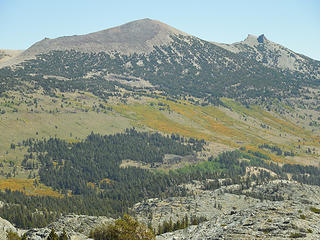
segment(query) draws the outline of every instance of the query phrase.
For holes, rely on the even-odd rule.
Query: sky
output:
[[[248,34],[258,35],[263,34],[270,40],[280,44],[294,51],[315,59],[320,60],[320,0],[210,0],[163,0],[159,1],[145,0],[27,0],[0,0],[0,49],[26,49],[36,42],[46,37],[51,38],[89,33],[120,25],[137,19],[149,18],[161,21],[180,30],[205,40],[226,43],[238,42],[245,39]]]

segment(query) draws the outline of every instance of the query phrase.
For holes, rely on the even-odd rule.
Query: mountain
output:
[[[128,55],[135,53],[140,54],[149,54],[157,47],[172,45],[174,41],[172,36],[179,36],[190,37],[194,40],[201,40],[194,37],[156,20],[148,19],[143,19],[124,24],[120,26],[88,34],[84,35],[65,36],[54,39],[46,38],[34,44],[20,55],[15,63],[27,59],[33,58],[37,55],[47,53],[51,51],[61,51],[72,50],[89,53],[108,52],[106,53],[116,52]],[[297,53],[267,39],[263,34],[258,37],[249,34],[245,40],[237,43],[227,44],[212,42],[215,45],[225,49],[242,57],[257,61],[267,67],[308,74],[314,78],[320,78],[320,73],[319,62]]]
[[[141,20],[133,21],[120,26],[84,35],[78,35],[62,37],[51,39],[46,38],[34,44],[23,53],[23,56],[34,56],[38,54],[45,53],[55,50],[74,50],[84,52],[118,52],[123,54],[144,53],[149,53],[154,50],[154,46],[166,45],[173,40],[169,37],[172,35],[186,35],[186,34],[165,24],[155,20],[147,19],[143,19]]]
[[[274,97],[279,98],[283,96],[295,96],[305,87],[319,86],[320,77],[320,62],[303,56],[270,41],[263,35],[256,37],[249,35],[247,39],[241,42],[229,45],[208,42],[184,33],[158,21],[148,19],[144,19],[125,24],[117,27],[85,35],[64,37],[53,39],[45,39],[35,44],[18,56],[16,60],[25,70],[24,74],[30,75],[35,73],[43,75],[58,76],[58,78],[75,79],[83,78],[87,82],[96,78],[109,80],[109,83],[132,87],[153,87],[173,96],[185,96],[189,95],[201,98],[210,103],[216,103],[218,98],[225,97],[235,98],[243,102],[249,102],[253,99]],[[48,89],[47,82],[37,84],[45,84]]]
[[[250,34],[244,41],[232,44],[224,44],[209,42],[187,34],[158,21],[147,19],[142,19],[113,28],[85,35],[46,39],[36,43],[17,57],[20,62],[0,69],[0,93],[4,96],[12,93],[15,97],[20,95],[25,97],[26,93],[35,98],[44,99],[70,94],[69,99],[73,98],[72,94],[80,92],[90,94],[111,107],[116,102],[126,103],[144,96],[155,99],[161,96],[181,104],[185,101],[191,104],[204,106],[217,105],[234,111],[231,102],[243,104],[248,109],[253,103],[260,106],[265,110],[274,110],[283,117],[284,112],[295,123],[310,129],[317,126],[320,99],[318,98],[320,82],[320,62],[296,53],[267,39],[264,35],[257,37]],[[7,103],[1,107],[1,112],[16,111],[20,108],[18,104],[27,104],[24,109],[35,111],[31,103],[21,102],[23,97],[16,103]],[[69,108],[60,109],[71,112],[78,111],[71,100]],[[304,111],[308,109],[312,113],[292,113],[288,109],[299,109]],[[259,114],[259,125],[264,126],[268,125]],[[309,116],[306,127],[301,121],[304,115]],[[96,102],[91,106],[91,101],[85,103],[97,110]],[[240,110],[236,119],[238,121],[244,110]],[[49,103],[44,101],[43,107]],[[61,102],[59,108],[65,104]]]

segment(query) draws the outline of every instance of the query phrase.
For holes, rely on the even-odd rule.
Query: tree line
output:
[[[186,139],[174,134],[170,136],[164,136],[154,133],[141,133],[131,128],[122,133],[104,136],[97,134],[91,134],[83,141],[76,143],[68,143],[60,139],[54,138],[46,140],[29,140],[22,143],[29,147],[29,154],[33,153],[33,157],[38,159],[40,163],[40,182],[52,187],[65,195],[61,198],[34,196],[27,196],[20,192],[7,190],[0,193],[0,200],[5,203],[5,207],[0,208],[0,216],[22,228],[37,227],[42,227],[64,214],[70,213],[92,215],[102,215],[116,217],[126,212],[134,203],[153,197],[164,198],[172,196],[185,196],[187,191],[181,184],[196,180],[204,182],[204,189],[212,190],[218,188],[222,185],[239,184],[244,188],[249,187],[252,182],[261,183],[274,179],[288,179],[288,173],[295,180],[302,183],[320,185],[320,169],[316,167],[285,164],[281,166],[272,162],[266,162],[263,156],[237,150],[223,153],[216,157],[210,157],[208,161],[172,170],[167,173],[156,171],[152,171],[134,167],[120,168],[121,161],[128,158],[138,161],[147,162],[162,161],[161,156],[166,153],[181,154],[189,154],[202,148],[204,141]],[[247,168],[252,166],[264,168],[273,172],[277,175],[273,176],[267,171],[262,171],[258,174],[246,175]],[[224,179],[223,183],[218,179]],[[211,179],[210,183],[206,179]]]

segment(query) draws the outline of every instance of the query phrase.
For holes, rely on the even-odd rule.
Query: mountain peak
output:
[[[142,31],[146,33],[153,32],[166,32],[171,34],[176,33],[183,33],[178,30],[166,24],[159,21],[148,18],[137,20],[130,22],[126,23],[122,25],[112,28],[100,31],[101,34],[101,32],[106,32],[121,31],[123,35],[127,33],[125,32],[135,33],[139,33]],[[95,32],[98,33],[99,33],[99,32]],[[94,34],[96,33],[91,33]]]
[[[257,39],[258,42],[261,43],[265,43],[263,42],[267,41],[267,39],[264,34],[261,34]]]
[[[84,35],[65,36],[54,39],[50,39],[46,38],[38,42],[33,45],[23,53],[25,56],[30,57],[53,50],[74,50],[84,52],[104,52],[117,51],[124,54],[141,53],[150,53],[154,48],[154,46],[164,45],[170,43],[172,40],[170,36],[175,35],[188,35],[168,25],[156,20],[146,18],[139,20],[133,21],[119,26]]]
[[[243,41],[241,42],[247,45],[252,46],[257,45],[262,43],[266,43],[266,41],[268,41],[264,34],[259,35],[258,37],[254,35],[250,34],[248,34],[247,38]]]

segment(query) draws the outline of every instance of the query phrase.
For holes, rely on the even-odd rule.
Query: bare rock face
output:
[[[6,240],[7,238],[7,232],[11,231],[13,232],[17,232],[17,229],[8,221],[4,219],[0,218],[0,240]]]
[[[208,221],[195,226],[190,226],[189,228],[170,233],[167,233],[157,237],[158,240],[164,240],[201,239],[282,239],[293,238],[296,236],[304,237],[308,239],[318,239],[320,228],[318,222],[320,217],[316,214],[312,213],[308,210],[287,202],[273,203],[267,202],[262,202],[243,210],[236,210],[232,212],[227,212]],[[303,210],[303,214],[299,212]]]

